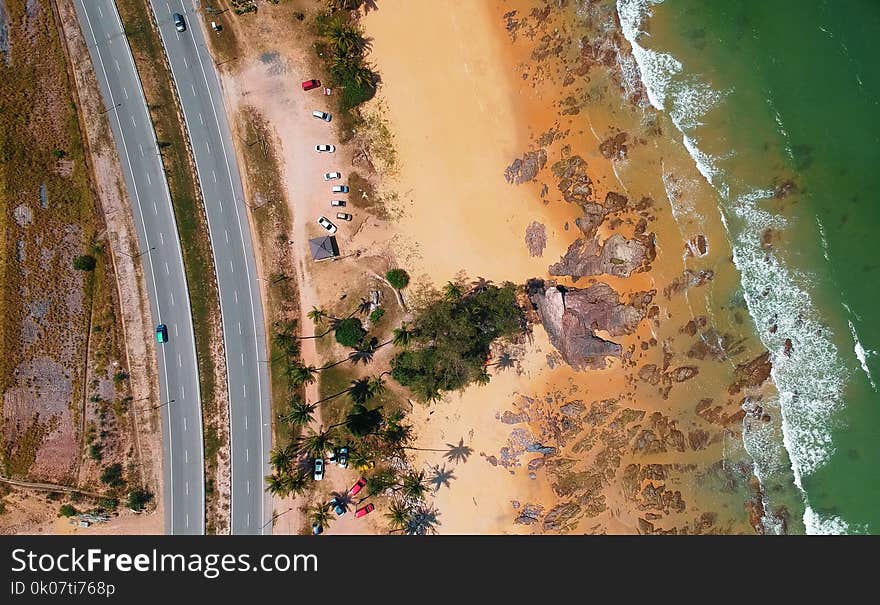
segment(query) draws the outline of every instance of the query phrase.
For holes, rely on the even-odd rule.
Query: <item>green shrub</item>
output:
[[[123,486],[125,483],[123,476],[123,472],[122,465],[118,463],[114,463],[104,468],[101,475],[100,480],[107,485],[115,488]]]
[[[153,495],[148,489],[138,487],[129,492],[127,500],[127,505],[130,509],[138,512],[142,511],[149,502],[153,499]]]
[[[335,337],[337,342],[347,347],[355,348],[361,343],[367,331],[363,328],[361,321],[357,318],[347,318],[340,321],[335,328]]]
[[[408,273],[404,269],[392,269],[386,273],[386,278],[391,285],[398,290],[406,288],[410,280]]]
[[[76,508],[69,504],[63,504],[59,510],[59,514],[64,517],[71,517],[79,513]]]
[[[94,460],[101,461],[103,457],[102,451],[103,449],[103,445],[97,443],[93,443],[89,448],[89,457]]]
[[[81,255],[74,258],[73,265],[74,269],[82,271],[93,271],[96,266],[96,260],[93,256],[89,255]]]
[[[377,322],[385,315],[385,310],[382,308],[376,308],[370,315],[370,321],[375,324]]]

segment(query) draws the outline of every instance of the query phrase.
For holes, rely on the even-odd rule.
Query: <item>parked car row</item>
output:
[[[317,220],[319,225],[332,235],[336,233],[338,228],[331,220],[324,216],[320,216]],[[335,153],[335,145],[329,144],[320,144],[315,146],[315,151],[319,153]],[[320,81],[313,79],[302,82],[302,87],[304,91],[311,90],[320,87]],[[323,178],[325,182],[343,179],[342,175],[339,171],[325,172]],[[332,115],[323,111],[315,110],[311,114],[316,118],[329,123],[332,119]],[[346,185],[332,185],[331,192],[335,194],[345,194],[349,193],[349,187]],[[339,211],[335,213],[335,219],[343,221],[353,221],[353,215],[347,212]],[[331,207],[343,208],[346,207],[346,201],[338,199],[334,199],[330,201]]]

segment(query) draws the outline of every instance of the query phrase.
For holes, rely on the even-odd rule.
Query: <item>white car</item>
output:
[[[349,193],[349,187],[345,185],[336,185],[332,187],[332,193]]]
[[[324,476],[324,462],[322,458],[318,458],[314,460],[314,475],[313,473],[314,480],[318,481],[323,480]]]
[[[351,221],[353,217],[350,213],[337,212],[336,214],[336,218],[340,220]]]
[[[340,179],[342,175],[338,172],[328,172],[323,175],[324,180],[327,181],[333,180]]]
[[[330,203],[331,207],[345,207],[347,203],[343,200],[331,200]]]
[[[318,112],[317,110],[312,112],[313,117],[320,119],[327,122],[330,122],[332,118],[331,114],[319,111]]]
[[[320,152],[335,153],[335,145],[323,144],[325,145],[316,145],[315,148],[316,152]]]
[[[319,225],[320,225],[331,234],[335,234],[338,228],[325,217],[321,216],[317,221]]]

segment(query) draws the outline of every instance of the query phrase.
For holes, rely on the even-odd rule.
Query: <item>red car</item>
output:
[[[321,82],[316,79],[313,79],[302,82],[302,87],[304,91],[308,91],[317,88],[321,86]]]
[[[373,511],[375,508],[374,504],[370,503],[363,507],[356,510],[355,517],[359,518]]]
[[[362,477],[357,480],[357,482],[350,488],[349,493],[353,496],[359,493],[366,484],[366,479]]]

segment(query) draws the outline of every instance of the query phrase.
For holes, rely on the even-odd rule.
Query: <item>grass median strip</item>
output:
[[[117,5],[142,83],[155,130],[166,173],[176,218],[187,279],[197,351],[205,440],[206,533],[222,533],[229,522],[223,487],[229,482],[220,468],[227,439],[226,407],[219,404],[225,397],[219,351],[222,344],[220,309],[207,223],[189,158],[185,130],[179,113],[170,75],[166,65],[161,41],[151,22],[150,9],[147,0],[117,0]]]

